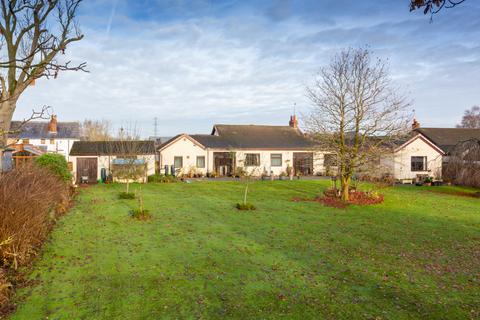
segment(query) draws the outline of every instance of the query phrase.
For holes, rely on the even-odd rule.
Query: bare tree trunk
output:
[[[341,199],[344,201],[349,201],[349,189],[351,178],[349,174],[342,174],[341,181]]]
[[[14,102],[8,99],[4,100],[6,101],[0,102],[0,149],[6,148],[7,144],[8,132],[10,129],[11,122],[13,114],[14,109],[15,111],[16,102]]]

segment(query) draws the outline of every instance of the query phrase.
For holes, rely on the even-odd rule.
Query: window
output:
[[[196,161],[196,167],[199,168],[205,168],[205,156],[197,156]]]
[[[183,168],[183,157],[181,156],[175,156],[174,159],[174,167],[177,168]]]
[[[54,144],[55,142],[55,140],[54,139],[50,139],[50,144]]]
[[[260,154],[246,154],[245,161],[245,166],[259,166],[260,164]]]
[[[412,156],[411,159],[411,170],[412,172],[419,171],[426,171],[427,169],[427,157],[423,156]]]
[[[30,144],[29,139],[22,139],[22,143],[25,144],[29,144],[29,142]]]
[[[274,167],[278,167],[282,166],[282,154],[271,154],[271,166]]]
[[[46,140],[45,139],[41,139],[41,144],[45,144]]]

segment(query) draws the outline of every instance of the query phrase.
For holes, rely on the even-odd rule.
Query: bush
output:
[[[135,210],[131,210],[130,213],[129,213],[132,218],[140,220],[150,220],[152,216],[149,211],[150,210],[142,209],[133,209]]]
[[[68,209],[71,202],[72,189],[49,170],[33,164],[25,164],[19,168],[0,174],[0,310],[5,310],[8,306],[8,298],[12,289],[6,275],[16,276],[14,272],[3,272],[7,269],[15,270],[25,265],[33,258],[54,224],[57,217]]]
[[[119,195],[119,199],[135,199],[135,194],[133,193],[121,192]]]
[[[156,175],[152,175],[148,176],[148,182],[151,183],[169,183],[178,182],[178,178],[175,178],[177,177],[171,175],[155,174]]]
[[[256,208],[253,204],[249,203],[237,203],[236,206],[237,209],[240,210],[256,210]]]
[[[68,167],[68,164],[64,156],[57,154],[47,153],[35,158],[35,163],[41,167],[47,168],[51,172],[57,176],[63,181],[68,182],[72,180],[72,175]]]
[[[373,199],[379,199],[381,196],[379,192],[375,190],[369,190],[365,192],[366,196]]]
[[[4,271],[0,268],[0,315],[8,310],[7,309],[9,300],[11,293],[11,285],[7,278]]]
[[[433,177],[426,177],[424,181],[424,183],[433,183]]]
[[[0,248],[0,266],[16,268],[27,262],[34,253],[34,249],[42,243],[54,221],[57,214],[63,213],[69,208],[71,192],[70,188],[48,170],[34,165],[24,165],[17,169],[1,174],[0,181],[0,243],[4,243]]]

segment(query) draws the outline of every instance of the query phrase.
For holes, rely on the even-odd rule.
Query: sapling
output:
[[[243,197],[243,201],[242,205],[238,204],[237,203],[237,208],[241,210],[255,210],[255,207],[247,202],[248,198],[249,190],[249,186],[254,177],[257,175],[258,171],[260,168],[259,166],[251,167],[253,168],[246,169],[244,165],[245,161],[244,159],[240,160],[239,159],[240,166],[243,168],[242,173],[241,179],[245,185],[244,193]]]

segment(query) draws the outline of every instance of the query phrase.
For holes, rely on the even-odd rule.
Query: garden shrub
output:
[[[256,208],[253,204],[249,203],[237,203],[236,206],[237,209],[240,210],[256,210]]]
[[[64,156],[57,154],[47,153],[35,158],[35,163],[39,166],[46,168],[51,172],[57,176],[62,180],[68,182],[72,180],[72,175],[68,167],[68,164]]]
[[[133,218],[140,220],[148,220],[152,217],[149,211],[150,210],[142,209],[135,209],[130,211],[130,216]]]
[[[121,192],[119,195],[119,199],[135,199],[135,194],[133,193]]]
[[[169,183],[178,182],[178,178],[174,176],[171,175],[155,174],[153,175],[148,176],[148,182],[151,183]]]
[[[14,276],[15,270],[26,264],[33,258],[54,224],[57,217],[68,209],[71,202],[72,189],[57,176],[52,174],[48,169],[32,164],[25,164],[18,168],[5,173],[0,173],[0,310],[5,307],[5,302],[8,297],[7,293],[10,291],[8,280],[2,270],[13,269],[8,274]]]

